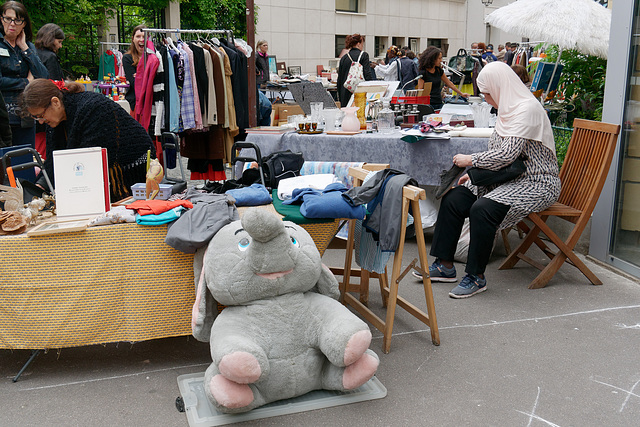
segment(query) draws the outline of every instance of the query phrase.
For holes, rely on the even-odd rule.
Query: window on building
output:
[[[335,7],[336,11],[348,12],[357,13],[359,12],[359,0],[336,0],[335,3]]]
[[[433,39],[429,38],[428,40],[427,38],[427,45],[430,46],[434,46],[440,49],[442,49],[442,44],[445,43],[446,43],[446,39]]]
[[[405,38],[403,37],[392,37],[392,45],[394,45],[398,47],[399,48],[403,47],[405,44]]]
[[[419,55],[420,51],[420,47],[419,38],[409,38],[408,41],[409,39],[408,45],[411,51],[412,51],[417,55]]]
[[[335,57],[337,58],[339,57],[341,52],[345,47],[346,37],[348,36],[344,35],[335,35]]]
[[[387,45],[388,41],[388,37],[375,36],[374,56],[377,57],[384,57],[386,53]]]

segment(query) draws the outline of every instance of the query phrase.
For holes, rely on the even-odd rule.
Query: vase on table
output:
[[[354,106],[358,107],[357,114],[360,124],[360,129],[366,129],[366,118],[365,114],[366,102],[366,93],[363,92],[359,93],[354,93]]]
[[[343,131],[350,132],[358,132],[360,129],[360,122],[356,114],[358,107],[343,107],[342,110],[346,113],[342,121],[341,127]]]

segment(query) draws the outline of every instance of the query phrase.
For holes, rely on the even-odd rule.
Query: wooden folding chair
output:
[[[521,222],[518,227],[527,233],[518,247],[508,257],[498,269],[510,269],[521,259],[542,271],[537,276],[528,287],[532,289],[544,287],[568,258],[568,262],[576,267],[595,285],[603,284],[573,252],[578,240],[587,224],[601,192],[613,157],[620,126],[611,124],[580,119],[574,119],[574,129],[560,173],[562,187],[558,201],[544,211],[529,214],[527,218],[534,224],[530,229],[525,223]],[[549,216],[558,217],[575,224],[564,242],[545,222]],[[552,260],[545,266],[524,255],[533,242]],[[559,250],[554,252],[538,237],[541,231]]]
[[[416,230],[422,230],[419,200],[426,198],[425,190],[414,186],[408,185],[403,188],[402,221],[400,241],[394,257],[392,274],[390,283],[386,273],[378,274],[364,270],[351,268],[354,245],[355,220],[349,220],[349,234],[346,251],[344,269],[331,269],[336,274],[340,274],[344,277],[340,284],[341,300],[344,304],[350,305],[375,327],[383,333],[383,353],[389,352],[396,306],[403,308],[430,328],[432,341],[436,346],[440,343],[430,277],[423,273],[423,283],[427,310],[427,314],[398,294],[399,283],[410,270],[416,265],[416,258],[402,271],[402,259],[406,233],[406,228],[409,206],[411,206],[414,219],[414,226]],[[367,307],[369,277],[379,278],[383,304],[387,308],[386,319],[382,320]],[[423,232],[416,232],[421,272],[428,269],[426,247]],[[349,174],[355,178],[355,185],[360,185],[370,171],[360,168],[350,168]],[[360,284],[356,285],[349,283],[352,276],[360,276]],[[348,292],[357,292],[361,294],[359,299]]]

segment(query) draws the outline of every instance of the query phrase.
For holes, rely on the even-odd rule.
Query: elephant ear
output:
[[[337,280],[333,274],[326,265],[322,264],[321,269],[321,273],[318,281],[312,290],[320,294],[327,296],[336,300],[338,300],[340,295],[339,285]]]
[[[206,256],[206,249],[201,248],[196,253],[194,260],[194,276],[198,282],[196,285],[196,297],[192,311],[192,319],[191,323],[193,336],[199,341],[204,342],[209,342],[210,338],[211,329],[218,312],[217,308],[218,304],[208,289],[204,271],[204,259]]]

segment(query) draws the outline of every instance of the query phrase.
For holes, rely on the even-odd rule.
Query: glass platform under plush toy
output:
[[[176,403],[180,410],[184,410],[190,427],[217,426],[313,410],[383,398],[387,395],[387,390],[381,382],[375,376],[362,386],[354,390],[344,392],[325,390],[316,390],[295,398],[280,400],[246,412],[237,414],[226,414],[218,412],[205,394],[204,385],[204,372],[199,373],[178,376],[177,380],[181,396]]]

